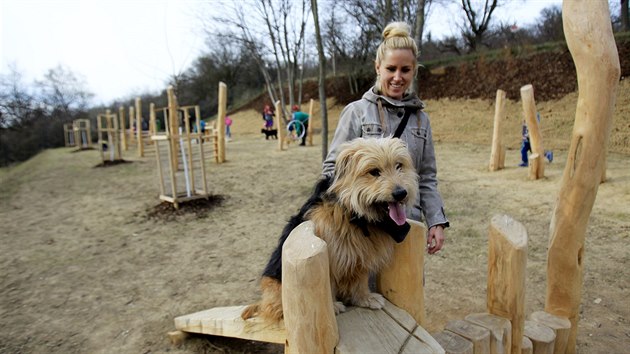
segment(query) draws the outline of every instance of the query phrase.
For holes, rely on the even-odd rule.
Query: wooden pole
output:
[[[283,113],[281,109],[281,104],[280,100],[279,100],[275,102],[275,104],[276,120],[278,140],[278,147],[280,151],[284,151],[284,136],[285,132],[283,127],[281,123],[283,121],[282,118]]]
[[[285,242],[282,252],[282,297],[285,326],[287,330],[287,340],[285,352],[290,353],[334,353],[334,349],[339,340],[339,333],[333,307],[329,273],[329,265],[327,247],[325,242],[314,235],[314,224],[310,221],[306,221],[294,229]]]
[[[135,124],[134,125],[135,118],[134,120],[135,114],[135,110],[133,106],[129,106],[128,108],[129,118],[129,143],[130,145],[135,144],[135,132],[134,128]]]
[[[139,97],[135,99],[136,128],[137,141],[138,153],[139,157],[144,157],[144,143],[143,138],[142,119],[141,104],[141,100]]]
[[[218,162],[221,163],[225,162],[226,158],[225,145],[225,120],[227,108],[227,85],[221,81],[219,84],[219,95],[217,123],[218,145]]]
[[[520,353],[525,319],[525,289],[528,237],[524,226],[507,215],[495,215],[491,220],[489,232],[488,271],[487,290],[487,307],[489,313],[509,319],[511,323],[511,353]]]
[[[584,266],[583,262],[585,233],[602,175],[603,163],[610,130],[620,72],[619,58],[611,26],[608,2],[581,0],[563,1],[563,25],[567,43],[576,67],[579,93],[576,110],[576,116],[566,165],[563,174],[556,206],[553,212],[550,227],[551,232],[547,260],[547,282],[545,311],[555,315],[568,318],[572,326],[567,345],[566,353],[576,353],[576,341]]]
[[[168,115],[167,124],[165,121],[165,126],[168,126],[168,134],[171,139],[169,139],[171,148],[169,150],[173,153],[170,155],[171,161],[171,166],[174,166],[177,170],[178,162],[178,154],[172,152],[177,152],[179,148],[178,139],[172,137],[179,136],[179,128],[178,105],[177,98],[174,92],[173,86],[169,86],[167,89],[168,107]]]
[[[532,85],[524,85],[520,90],[522,101],[523,111],[527,126],[528,129],[532,154],[537,154],[541,157],[544,156],[544,152],[542,138],[537,119],[537,112],[534,97],[534,90]],[[544,178],[544,164],[540,163],[536,172],[536,179]]]
[[[309,113],[308,111],[309,116],[308,121],[307,138],[308,144],[309,146],[313,146],[313,134],[312,136],[313,124],[314,120],[313,119],[313,114],[314,100],[310,98],[309,109]]]
[[[384,296],[393,304],[406,311],[414,318],[416,322],[422,326],[426,326],[426,316],[424,302],[423,275],[424,275],[424,255],[426,228],[423,224],[412,220],[408,220],[411,228],[405,240],[401,243],[395,245],[392,261],[377,275],[377,286],[380,293]]]
[[[489,166],[489,171],[497,171],[504,168],[504,148],[501,137],[501,128],[502,122],[506,116],[506,92],[500,89],[498,89],[496,93],[494,122],[493,133],[492,147]]]
[[[119,109],[120,129],[120,133],[122,148],[125,152],[126,151],[128,150],[127,143],[126,124],[125,117],[125,113],[124,115],[125,110],[123,106],[120,106]]]

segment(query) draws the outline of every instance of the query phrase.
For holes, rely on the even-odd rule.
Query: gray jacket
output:
[[[412,108],[412,113],[406,126],[400,138],[406,143],[419,176],[419,193],[416,204],[407,211],[408,218],[420,221],[423,213],[428,227],[441,224],[447,227],[448,221],[444,212],[442,199],[437,188],[436,163],[431,129],[428,115],[423,111],[424,105],[415,94],[406,94],[401,101],[374,93],[373,87],[362,96],[362,98],[347,105],[342,112],[330,148],[329,154],[323,164],[323,175],[328,176],[333,175],[335,162],[340,147],[343,143],[359,137],[370,138],[391,137],[402,119],[405,107]]]

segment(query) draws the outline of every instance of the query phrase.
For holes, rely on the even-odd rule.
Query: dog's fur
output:
[[[272,129],[268,130],[264,128],[262,128],[260,132],[265,134],[265,138],[267,141],[270,137],[273,139],[277,139],[277,129]]]
[[[329,256],[332,296],[336,314],[345,311],[345,304],[378,309],[383,307],[384,299],[382,295],[370,292],[368,282],[369,274],[377,271],[390,260],[395,242],[401,242],[409,230],[409,225],[406,221],[405,207],[413,205],[418,191],[418,180],[407,147],[400,139],[356,139],[345,144],[337,158],[334,179],[323,178],[316,184],[314,192],[298,213],[291,218],[284,229],[278,245],[265,269],[261,280],[262,298],[258,303],[248,306],[242,313],[242,319],[259,316],[268,321],[277,322],[283,318],[281,295],[281,260],[282,246],[292,230],[304,220],[312,220],[315,234],[326,242]]]

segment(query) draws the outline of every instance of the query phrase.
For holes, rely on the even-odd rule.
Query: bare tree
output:
[[[71,115],[73,111],[85,111],[90,101],[94,95],[87,90],[85,79],[74,73],[69,69],[60,65],[46,72],[43,80],[36,82],[40,92],[42,102],[49,108],[64,115]]]
[[[466,24],[461,26],[461,34],[471,52],[477,51],[484,41],[484,37],[488,31],[494,10],[500,5],[499,0],[483,0],[483,7],[480,9],[475,7],[470,0],[461,0],[461,5],[465,15],[465,20]]]
[[[37,105],[34,96],[22,79],[22,75],[14,65],[10,65],[8,74],[4,75],[0,75],[0,128],[6,128],[19,126],[33,119],[34,111]]]

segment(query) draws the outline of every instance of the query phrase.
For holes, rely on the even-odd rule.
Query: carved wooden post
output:
[[[567,345],[566,353],[575,353],[584,264],[583,265],[585,233],[602,175],[603,163],[610,130],[620,72],[619,58],[611,26],[608,2],[583,0],[563,1],[563,25],[568,47],[572,55],[576,68],[579,93],[576,110],[576,116],[566,165],[563,174],[558,198],[551,220],[547,267],[547,282],[545,311],[555,315],[568,318],[572,326]]]
[[[526,85],[520,88],[523,109],[524,117],[525,118],[529,134],[532,155],[536,154],[542,160],[542,156],[544,156],[544,152],[541,133],[538,125],[534,95],[533,85]],[[536,163],[537,169],[535,174],[536,180],[544,177],[544,163]]]
[[[217,126],[218,142],[218,163],[222,163],[226,160],[225,145],[225,120],[227,108],[227,85],[222,82],[219,83],[218,104]]]
[[[333,307],[329,276],[329,265],[327,247],[325,242],[314,235],[314,226],[310,220],[301,224],[293,230],[285,242],[282,252],[282,293],[284,320],[287,333],[286,353],[333,353],[339,340],[339,333]]]
[[[506,92],[498,88],[496,95],[495,108],[494,122],[492,146],[489,167],[489,171],[496,171],[504,168],[505,152],[505,148],[502,143],[501,134],[501,124],[506,115]]]
[[[487,288],[487,307],[489,313],[509,319],[511,323],[511,353],[520,353],[525,319],[524,309],[528,235],[524,226],[506,215],[496,215],[492,218],[489,233],[488,273]]]

